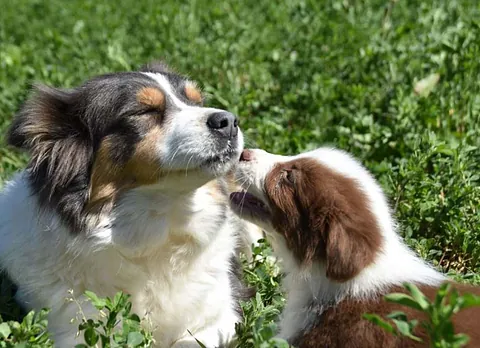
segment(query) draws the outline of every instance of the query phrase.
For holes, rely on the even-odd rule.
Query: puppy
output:
[[[51,308],[49,326],[58,347],[71,347],[82,341],[75,338],[78,324],[69,324],[79,310],[74,303],[65,301],[70,289],[81,302],[85,289],[102,296],[111,296],[121,290],[132,295],[133,311],[145,317],[159,347],[198,347],[195,338],[209,347],[216,347],[230,340],[241,317],[238,302],[244,292],[237,273],[236,251],[243,232],[255,234],[253,225],[243,222],[230,211],[228,203],[228,179],[223,178],[237,162],[243,147],[243,138],[236,116],[226,111],[202,106],[203,98],[195,83],[171,71],[162,64],[152,64],[136,72],[114,73],[93,78],[77,88],[68,90],[39,86],[15,118],[8,134],[8,143],[29,152],[31,157],[27,169],[19,173],[9,182],[0,197],[0,264],[18,286],[17,300],[28,309]],[[82,308],[87,317],[98,313],[85,301]]]
[[[323,148],[292,157],[273,155],[261,150],[244,150],[237,170],[237,178],[248,192],[235,192],[231,194],[231,205],[239,216],[262,227],[278,256],[283,259],[284,269],[287,274],[284,284],[287,294],[287,302],[280,325],[280,336],[298,348],[315,347],[428,347],[427,335],[420,328],[417,333],[425,343],[417,343],[391,335],[361,317],[365,312],[376,313],[384,316],[395,310],[401,310],[407,313],[409,319],[423,319],[419,312],[382,301],[383,295],[392,292],[403,292],[403,282],[415,283],[429,298],[434,297],[437,289],[447,279],[415,255],[401,240],[382,190],[370,173],[359,163],[347,154],[336,149]],[[470,347],[480,347],[480,307],[465,310],[454,316],[455,331],[470,335]],[[455,284],[460,293],[467,291],[480,294],[479,288]]]

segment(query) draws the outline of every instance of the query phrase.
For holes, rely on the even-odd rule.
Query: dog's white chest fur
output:
[[[78,308],[74,303],[65,301],[69,289],[73,289],[75,295],[80,297],[85,290],[91,290],[101,296],[111,296],[121,290],[132,295],[133,309],[138,315],[146,317],[146,324],[152,329],[158,346],[169,346],[182,337],[177,346],[188,346],[192,340],[187,329],[209,347],[219,344],[222,337],[227,340],[234,332],[234,325],[239,318],[236,312],[229,278],[230,259],[234,254],[236,240],[232,218],[226,206],[216,201],[207,188],[202,187],[190,195],[172,200],[166,195],[158,195],[146,188],[128,193],[110,216],[86,236],[70,234],[50,210],[41,211],[29,190],[24,175],[20,174],[8,184],[5,192],[0,198],[0,261],[19,286],[18,298],[27,306],[32,308],[51,307],[50,326],[55,333],[57,345],[66,346],[70,344],[78,323],[69,324],[70,319],[77,316]],[[87,302],[82,307],[87,317],[95,312]]]

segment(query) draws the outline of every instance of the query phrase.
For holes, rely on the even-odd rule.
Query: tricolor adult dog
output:
[[[199,347],[189,332],[208,347],[216,347],[232,338],[235,324],[240,318],[238,302],[243,289],[236,273],[236,250],[242,233],[252,228],[231,213],[228,203],[228,181],[222,178],[237,162],[243,147],[243,139],[236,116],[226,111],[202,106],[202,94],[193,82],[172,72],[161,64],[153,64],[137,72],[114,73],[94,78],[77,88],[69,90],[40,86],[28,100],[14,120],[8,135],[9,144],[27,150],[31,157],[28,167],[9,181],[0,197],[0,265],[18,285],[18,299],[26,308],[50,307],[49,325],[58,347],[72,347],[75,343],[76,325],[69,322],[77,315],[77,305],[65,301],[70,288],[78,298],[87,289],[101,296],[112,296],[119,290],[132,294],[133,310],[141,316],[146,315],[159,347]],[[83,309],[87,316],[94,314],[93,308],[84,302]]]
[[[424,343],[416,343],[389,334],[362,318],[363,313],[377,313],[384,316],[397,309],[406,312],[409,319],[422,318],[418,312],[384,302],[382,298],[386,293],[402,291],[403,282],[414,283],[430,297],[434,295],[438,286],[447,281],[445,277],[423,261],[406,246],[397,233],[397,228],[382,190],[370,173],[359,163],[345,152],[328,148],[323,148],[292,157],[273,155],[261,150],[244,150],[237,171],[237,179],[243,183],[247,192],[235,192],[231,194],[231,206],[242,217],[262,227],[278,256],[283,259],[284,269],[287,274],[284,285],[287,293],[287,302],[280,324],[280,336],[299,348],[316,347],[342,348],[401,347],[426,347],[428,343],[424,332],[418,332]],[[455,330],[470,335],[470,347],[480,347],[480,307],[464,310],[454,317]],[[480,294],[479,288],[456,284],[457,290]]]

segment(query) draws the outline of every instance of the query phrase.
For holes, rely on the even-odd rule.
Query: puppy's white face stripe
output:
[[[255,159],[248,162],[240,162],[237,167],[236,176],[237,181],[243,185],[247,190],[247,192],[251,193],[266,202],[265,191],[264,193],[265,179],[270,170],[272,169],[275,164],[285,162],[293,158],[290,157],[272,154],[260,149],[248,150],[252,151]]]

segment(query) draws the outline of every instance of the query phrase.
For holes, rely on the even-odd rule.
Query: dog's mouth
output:
[[[271,216],[271,212],[268,206],[261,199],[250,193],[244,191],[242,192],[232,192],[230,195],[230,199],[231,205],[235,212],[239,215],[245,218],[256,219],[263,221],[265,220],[269,220]]]
[[[228,148],[220,153],[214,155],[206,159],[204,159],[200,165],[200,169],[201,168],[211,173],[221,175],[225,171],[227,171],[233,167],[235,163],[238,156],[238,150],[232,148]]]
[[[230,162],[235,156],[235,151],[231,150],[228,150],[220,154],[215,155],[209,158],[203,162],[203,166],[207,166],[214,165],[219,163],[223,163]]]

